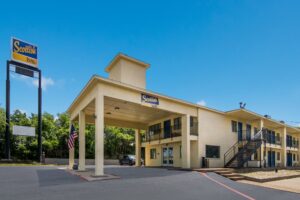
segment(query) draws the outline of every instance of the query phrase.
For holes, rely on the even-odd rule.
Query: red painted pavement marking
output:
[[[234,189],[214,179],[210,177],[204,173],[201,172],[200,174],[212,181],[220,185],[233,192],[239,195],[244,197],[249,200],[255,200],[255,199],[249,196]]]

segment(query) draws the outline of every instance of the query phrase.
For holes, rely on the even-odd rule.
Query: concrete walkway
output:
[[[263,183],[259,183],[251,181],[243,180],[238,182],[245,183],[259,186],[271,188],[279,190],[287,191],[291,192],[295,192],[300,194],[300,178],[291,178],[293,179],[288,179],[276,181],[267,182]]]

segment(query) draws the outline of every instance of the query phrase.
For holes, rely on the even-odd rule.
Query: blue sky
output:
[[[253,0],[243,1],[143,1],[87,1],[78,2],[50,1],[11,1],[1,2],[0,23],[0,78],[0,106],[5,107],[5,61],[10,58],[10,38],[14,36],[37,45],[39,49],[39,66],[43,73],[46,84],[43,93],[43,110],[54,114],[64,112],[93,74],[107,77],[104,68],[119,51],[152,64],[147,76],[147,89],[193,102],[205,103],[209,107],[225,111],[238,108],[239,101],[247,102],[247,108],[262,114],[270,114],[274,119],[296,122],[300,121],[299,103],[300,99],[300,45],[300,1],[257,1]],[[12,79],[12,110],[18,108],[27,112],[37,112],[37,90],[32,81],[15,75]]]

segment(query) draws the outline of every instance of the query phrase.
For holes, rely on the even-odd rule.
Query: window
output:
[[[280,152],[277,152],[277,161],[280,161]]]
[[[197,126],[198,122],[198,121],[197,117],[190,117],[190,127],[192,127]]]
[[[286,137],[286,143],[287,147],[292,147],[292,136],[288,135]]]
[[[159,123],[157,124],[156,124],[149,126],[149,132],[152,134],[159,134],[161,130],[161,124]]]
[[[258,154],[257,151],[254,155],[254,160],[258,160]]]
[[[293,154],[293,161],[296,161],[296,154]]]
[[[277,133],[276,136],[276,143],[278,144],[279,143],[280,145],[280,133]]]
[[[220,146],[206,145],[206,157],[209,158],[220,158]]]
[[[237,121],[231,121],[232,128],[232,132],[237,132]]]
[[[150,159],[156,159],[156,150],[157,149],[154,148],[150,149]]]
[[[182,146],[180,144],[180,158],[182,158]]]
[[[175,118],[174,121],[174,130],[182,129],[181,128],[181,117],[177,117],[179,118]]]

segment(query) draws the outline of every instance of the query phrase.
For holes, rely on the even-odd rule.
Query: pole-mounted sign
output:
[[[12,38],[12,46],[11,59],[17,62],[18,62],[35,67],[39,66],[38,65],[37,52],[37,46],[33,45],[21,40],[14,38]]]
[[[41,83],[42,75],[41,71],[38,67],[37,46],[31,44],[21,40],[12,37],[11,44],[12,44],[11,49],[11,60],[8,60],[6,65],[7,69],[6,78],[6,127],[5,140],[6,158],[10,160],[11,158],[11,153],[10,147],[11,149],[10,140],[10,70],[11,72],[10,65],[15,66],[15,70],[12,70],[13,72],[34,78],[36,77],[34,72],[38,73],[39,84],[38,89],[38,125],[37,129],[38,137],[38,160],[41,161],[42,159],[42,139],[41,135],[42,131],[42,92]],[[31,127],[15,127],[13,132],[19,134],[33,135],[34,129]]]

